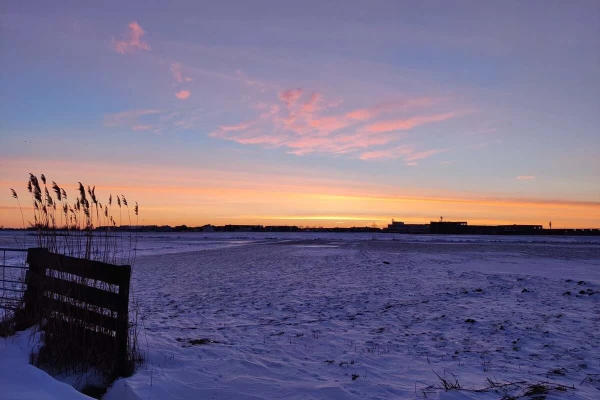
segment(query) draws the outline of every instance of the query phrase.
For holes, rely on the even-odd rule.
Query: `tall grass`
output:
[[[133,264],[136,252],[137,236],[130,232],[123,234],[120,228],[124,211],[131,227],[131,214],[126,197],[122,195],[116,195],[119,217],[119,226],[113,214],[113,195],[110,194],[104,205],[96,195],[95,186],[85,186],[79,181],[75,199],[70,203],[67,192],[54,181],[50,184],[43,173],[39,178],[31,173],[26,186],[31,198],[33,221],[29,221],[28,229],[35,231],[36,245],[56,253],[115,264]],[[23,223],[25,223],[19,197],[16,191],[11,188],[12,196],[19,202]],[[139,207],[136,201],[133,211],[137,225],[139,214]]]
[[[35,245],[51,252],[78,258],[118,265],[133,265],[135,261],[137,241],[137,234],[128,229],[123,231],[121,224],[123,212],[131,227],[132,215],[125,195],[110,195],[104,204],[97,196],[95,186],[85,186],[79,181],[73,201],[66,190],[54,181],[49,182],[44,174],[38,176],[30,174],[26,187],[31,199],[33,220],[29,222],[26,228],[34,233]],[[77,320],[77,316],[58,314],[54,311],[43,311],[37,326],[44,334],[46,343],[40,354],[32,357],[32,361],[38,365],[42,364],[53,373],[65,373],[86,374],[90,366],[94,367],[107,379],[114,378],[111,359],[102,359],[101,352],[107,346],[102,335],[93,336],[100,338],[98,342],[88,341],[82,349],[80,340],[77,347],[75,337],[77,329],[67,328],[57,331],[56,326],[65,326],[60,321]],[[138,344],[139,302],[130,300],[130,305],[127,354],[132,374],[135,367],[142,359]],[[108,284],[62,273],[58,278],[105,290],[111,290]],[[88,329],[87,333],[99,330],[93,324],[79,320],[79,326]],[[18,201],[25,229],[25,220],[18,193],[11,188],[12,197]],[[63,300],[82,308],[101,312],[91,306],[80,304],[65,298]],[[132,209],[137,225],[139,216],[139,207],[137,201]],[[115,219],[117,210],[119,215],[119,226]]]

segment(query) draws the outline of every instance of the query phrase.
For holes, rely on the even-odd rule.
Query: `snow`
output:
[[[0,398],[8,400],[28,400],[32,399],[45,400],[81,400],[90,399],[90,397],[83,395],[71,386],[55,379],[43,371],[29,364],[29,355],[39,342],[39,337],[32,335],[32,330],[20,332],[9,338],[0,338]]]
[[[148,360],[133,376],[115,381],[104,399],[341,399],[435,398],[444,399],[500,399],[505,393],[522,396],[530,385],[542,382],[551,389],[546,398],[593,399],[600,398],[600,237],[415,236],[374,234],[276,233],[140,234],[138,256],[133,271],[132,292],[144,324],[139,340]],[[468,389],[445,391],[437,374]],[[500,384],[511,381],[519,384],[476,392],[489,386],[489,379]],[[20,336],[2,341],[3,347],[16,347]],[[23,358],[11,362],[28,369],[26,345]]]

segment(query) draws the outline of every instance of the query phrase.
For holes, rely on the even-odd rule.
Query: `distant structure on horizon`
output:
[[[417,234],[426,234],[430,233],[430,226],[427,224],[405,224],[404,222],[392,220],[392,224],[388,225],[387,229],[384,229],[384,231],[392,233]]]
[[[435,222],[431,221],[430,224],[430,233],[435,234],[473,234],[484,235],[488,234],[495,235],[507,235],[511,234],[518,235],[534,235],[542,233],[543,229],[542,225],[488,225],[468,225],[468,223],[464,221],[454,222],[456,221]]]
[[[600,229],[552,229],[549,223],[550,229],[544,229],[542,225],[515,224],[509,225],[470,225],[465,221],[444,221],[441,216],[439,221],[432,221],[428,224],[406,224],[403,222],[392,219],[392,223],[383,229],[384,232],[406,234],[426,234],[493,235],[587,235],[600,235]]]
[[[375,233],[379,232],[399,234],[473,235],[555,235],[600,236],[600,229],[596,228],[588,229],[544,229],[542,225],[527,225],[523,224],[503,225],[470,225],[465,221],[444,221],[441,216],[439,221],[432,221],[427,224],[408,224],[392,219],[392,223],[381,229],[375,226],[354,227],[301,227],[293,225],[275,225],[271,226],[255,225],[229,225],[217,226],[209,224],[194,227],[185,225],[172,226],[166,225],[132,225],[110,226],[100,226],[94,229],[99,230],[142,232],[203,232],[207,233],[220,232],[300,232]],[[30,227],[25,230],[35,230],[38,228]]]

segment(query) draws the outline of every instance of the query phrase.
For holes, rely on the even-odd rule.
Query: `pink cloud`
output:
[[[230,132],[234,132],[243,131],[248,129],[253,126],[253,122],[246,122],[233,125],[222,125],[215,131],[210,133],[210,136],[215,137],[219,137],[228,139],[233,140],[235,139],[229,138],[226,135]]]
[[[187,90],[181,90],[175,94],[176,97],[182,100],[184,100],[188,99],[191,95],[191,93]]]
[[[291,150],[286,153],[291,154],[298,156],[303,156],[311,153],[315,151],[312,149],[294,149],[296,150]]]
[[[363,160],[374,160],[397,159],[401,158],[405,161],[405,165],[412,166],[416,166],[418,161],[446,151],[448,149],[436,149],[420,152],[415,152],[413,148],[409,146],[402,145],[393,148],[378,150],[362,153],[359,158]]]
[[[317,148],[321,146],[328,146],[331,142],[329,139],[321,137],[302,137],[288,143],[287,142],[288,147],[299,149],[303,149],[313,151]]]
[[[362,132],[358,132],[350,135],[341,135],[336,138],[338,145],[345,150],[357,150],[390,143],[402,139],[405,135],[391,134],[379,134],[375,135],[371,134],[366,134]]]
[[[375,111],[371,109],[363,108],[365,109],[361,109],[355,110],[346,114],[347,117],[354,120],[364,121],[372,118],[377,115],[376,111]]]
[[[309,121],[309,125],[317,130],[321,133],[326,135],[350,125],[349,121],[346,118],[337,116],[329,116],[316,119],[312,119]]]
[[[130,53],[136,50],[142,50],[149,51],[151,48],[147,43],[142,41],[142,36],[146,33],[137,22],[134,21],[128,24],[129,32],[129,37],[123,40],[115,41],[113,38],[114,48],[115,51],[121,54],[125,54]]]
[[[244,137],[236,138],[236,142],[243,144],[260,144],[267,145],[276,146],[280,145],[283,141],[284,137],[279,136],[275,135],[255,135],[257,136]]]
[[[303,93],[302,89],[291,89],[278,92],[278,99],[284,104],[264,102],[252,105],[257,117],[246,122],[234,125],[223,125],[209,135],[247,145],[260,145],[268,147],[283,147],[288,149],[288,153],[300,156],[313,153],[360,158],[364,160],[391,159],[403,158],[408,165],[446,150],[434,150],[415,152],[412,148],[401,143],[406,134],[397,131],[408,130],[422,124],[446,120],[455,116],[453,112],[445,114],[418,116],[401,120],[385,121],[373,121],[364,127],[364,121],[375,119],[383,113],[411,106],[427,106],[435,101],[428,98],[418,98],[400,101],[383,102],[373,107],[358,110],[348,113],[332,113],[333,109],[341,104],[341,101],[330,102],[321,92],[314,92],[306,99],[302,99]]]
[[[381,103],[372,107],[359,109],[350,112],[345,115],[352,120],[365,121],[372,119],[386,112],[418,106],[423,107],[431,105],[435,103],[435,99],[423,97],[424,98],[417,98],[399,101],[390,101]]]
[[[449,112],[449,113],[425,116],[419,116],[406,119],[386,121],[373,123],[365,127],[365,130],[369,132],[376,133],[386,132],[398,130],[409,130],[417,126],[429,123],[445,121],[456,116],[455,112]]]
[[[221,126],[215,131],[210,133],[210,136],[233,141],[241,144],[264,145],[271,147],[276,147],[281,145],[289,139],[286,134],[267,134],[263,129],[256,127],[256,121],[248,121],[233,125],[225,125]]]
[[[304,114],[312,114],[321,109],[320,103],[321,103],[323,98],[322,94],[315,92],[310,97],[303,105],[301,109],[301,113]]]
[[[448,149],[432,149],[434,150],[430,150],[421,152],[413,153],[404,158],[408,162],[413,162],[424,159],[428,158],[434,155],[448,151]]]
[[[286,90],[279,93],[279,98],[288,108],[293,106],[302,95],[302,89],[293,89],[289,90]]]
[[[355,134],[325,135],[314,134],[293,139],[293,137],[283,144],[296,150],[289,153],[299,155],[303,155],[311,153],[323,153],[336,155],[354,153],[360,150],[390,143],[398,139],[398,135],[370,135],[362,133],[353,133]]]
[[[253,108],[259,111],[260,111],[259,118],[264,120],[268,120],[272,118],[278,114],[280,110],[280,106],[273,104],[272,105],[265,103],[258,103],[253,106]]]
[[[298,90],[286,91],[280,93],[280,98],[287,105],[288,114],[284,116],[274,116],[274,121],[276,125],[281,125],[284,129],[292,131],[300,135],[310,134],[316,131],[331,130],[339,129],[338,128],[323,126],[327,124],[337,123],[341,122],[340,118],[334,116],[321,118],[313,115],[329,107],[324,101],[323,94],[316,92],[312,93],[308,100],[298,107],[294,107],[301,92],[296,92]],[[344,121],[343,126],[347,125]]]
[[[536,176],[528,175],[524,175],[520,176],[517,176],[516,179],[519,180],[531,180],[536,179]]]
[[[247,123],[241,123],[236,125],[222,126],[219,129],[225,132],[237,131],[244,130],[248,128],[253,124],[249,122],[245,122]]]

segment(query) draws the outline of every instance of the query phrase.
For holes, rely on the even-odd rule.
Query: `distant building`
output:
[[[404,222],[392,220],[392,223],[388,225],[388,227],[383,231],[391,233],[416,234],[426,234],[430,233],[430,226],[427,224],[405,224]]]
[[[388,224],[387,230],[388,232],[399,233],[403,233],[405,226],[404,222],[391,220],[393,221],[392,222],[391,224]]]
[[[543,226],[541,225],[468,225],[467,222],[440,221],[430,223],[432,234],[465,234],[488,235],[530,235],[541,234],[543,231]]]
[[[515,225],[500,225],[498,226],[503,234],[536,234],[541,233],[543,229],[543,225],[519,225],[513,224]]]
[[[430,232],[433,234],[464,234],[468,233],[467,228],[467,222],[461,221],[462,222],[447,221],[441,222],[443,221],[435,222],[431,221],[430,224]]]

